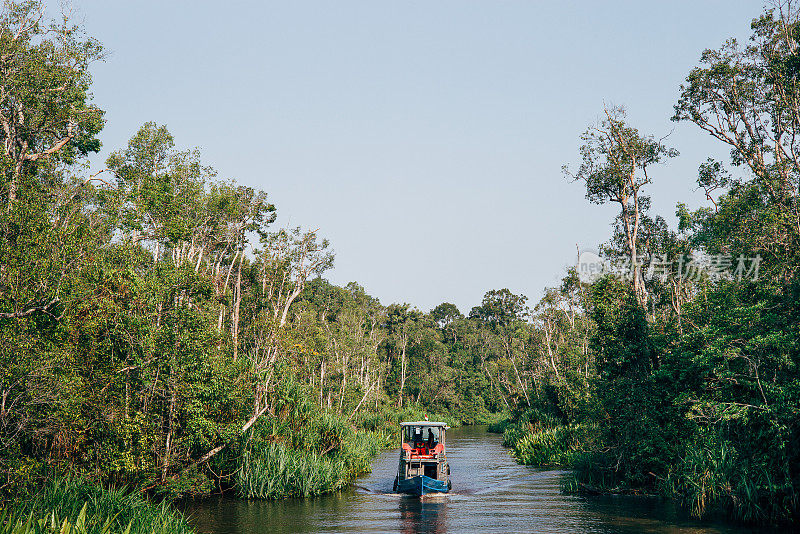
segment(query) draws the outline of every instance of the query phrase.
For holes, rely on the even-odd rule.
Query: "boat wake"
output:
[[[423,499],[427,501],[446,500],[455,497],[466,497],[475,495],[479,495],[483,492],[470,488],[457,490],[453,489],[446,493],[436,493],[426,494],[422,496],[413,496],[393,491],[389,488],[373,488],[361,485],[355,485],[354,487],[359,493],[373,495],[401,498],[406,498]]]

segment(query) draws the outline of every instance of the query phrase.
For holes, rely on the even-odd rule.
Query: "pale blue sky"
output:
[[[763,4],[752,1],[679,2],[391,1],[319,1],[249,2],[73,0],[88,29],[112,54],[93,68],[95,101],[107,112],[103,155],[92,159],[96,169],[147,120],[167,125],[181,147],[200,147],[205,160],[223,176],[266,191],[279,210],[277,224],[315,228],[331,240],[336,252],[335,268],[327,277],[340,285],[354,279],[384,303],[409,302],[426,311],[444,300],[454,302],[465,313],[490,289],[506,287],[537,301],[546,286],[555,285],[576,256],[576,245],[589,250],[608,239],[615,208],[589,205],[580,186],[563,179],[561,165],[578,163],[579,134],[600,115],[604,102],[626,105],[632,125],[659,136],[672,132],[669,141],[682,155],[654,173],[656,182],[650,189],[655,210],[673,223],[676,201],[699,205],[703,197],[694,190],[697,165],[710,155],[725,159],[727,151],[691,126],[669,122],[680,84],[704,48],[719,46],[729,36],[748,37],[750,19],[759,14]]]

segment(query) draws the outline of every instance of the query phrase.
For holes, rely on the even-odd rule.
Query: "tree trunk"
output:
[[[237,250],[232,260],[231,266],[229,268],[226,277],[224,285],[220,294],[223,295],[226,293],[232,271],[239,253]],[[225,308],[224,304],[220,304],[220,308],[219,312],[217,328],[218,332],[222,331],[224,312]]]
[[[398,403],[398,407],[402,408],[403,404],[403,398],[404,388],[406,380],[406,347],[404,343],[401,352],[401,381],[399,393]]]
[[[22,161],[19,161],[15,166],[13,174],[12,179],[9,183],[8,190],[8,196],[7,213],[10,214],[13,209],[15,202],[16,204],[17,196],[18,186],[22,170]]]
[[[161,479],[163,483],[166,480],[168,471],[170,466],[171,446],[173,430],[173,421],[176,402],[176,391],[173,383],[171,384],[172,388],[170,403],[168,414],[168,430],[165,442],[165,454],[164,458]]]
[[[324,408],[324,402],[323,395],[324,387],[325,365],[324,357],[323,357],[320,368],[320,391],[319,398],[320,408]]]
[[[231,330],[232,328],[233,356],[233,360],[236,361],[238,356],[239,334],[239,323],[241,298],[242,258],[240,257],[237,277],[235,291],[235,302],[233,307],[231,319],[232,323]]]
[[[346,390],[347,378],[348,357],[345,355],[343,358],[343,375],[341,388],[340,392],[339,407],[339,413],[342,413],[343,407],[343,402]]]

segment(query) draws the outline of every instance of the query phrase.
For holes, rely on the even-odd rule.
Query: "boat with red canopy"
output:
[[[401,423],[401,445],[400,458],[397,475],[394,482],[394,490],[403,493],[420,496],[431,493],[446,493],[451,489],[450,472],[445,449],[447,424],[442,422],[419,421]]]

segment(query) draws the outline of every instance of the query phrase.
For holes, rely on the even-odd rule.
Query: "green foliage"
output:
[[[775,474],[770,472],[768,467],[755,463],[743,456],[731,442],[705,432],[687,446],[683,457],[665,479],[665,489],[680,499],[693,515],[700,517],[716,513],[721,513],[747,523],[775,523],[792,514],[795,506],[794,492],[790,482],[774,478]]]
[[[635,379],[650,374],[653,351],[648,330],[648,324],[643,310],[639,305],[633,292],[628,285],[619,282],[610,277],[606,277],[593,284],[590,295],[590,315],[596,326],[596,330],[591,338],[592,349],[596,357],[596,367],[601,378],[611,380],[618,378],[628,378]]]
[[[44,16],[45,4],[41,0],[18,2],[4,2],[0,10],[0,47],[3,59],[0,69],[2,88],[0,103],[0,116],[4,125],[3,142],[3,172],[1,177],[7,205],[11,206],[36,181],[24,179],[36,175],[30,171],[41,165],[61,161],[72,163],[79,157],[98,150],[100,145],[95,136],[103,127],[103,112],[91,104],[89,65],[103,56],[101,43],[82,34],[82,29],[66,18],[62,20],[50,20]]]
[[[523,295],[516,295],[505,288],[500,290],[492,290],[487,292],[484,296],[481,305],[473,308],[470,313],[470,317],[482,321],[484,321],[497,328],[507,326],[514,321],[521,319],[525,311],[525,304],[527,297]]]
[[[589,448],[596,439],[597,427],[593,424],[563,424],[560,418],[538,408],[529,408],[515,413],[510,417],[489,426],[489,432],[502,433],[504,446],[509,448],[518,462],[528,465],[548,466],[555,465],[568,467],[572,466],[574,458]]]
[[[104,489],[91,483],[75,479],[62,479],[51,483],[31,499],[17,503],[5,509],[0,517],[0,531],[4,534],[28,534],[51,533],[74,534],[108,534],[113,533],[136,534],[188,534],[192,532],[182,514],[166,503],[156,504],[149,502],[137,493],[122,489]]]
[[[451,303],[442,303],[434,308],[430,313],[431,318],[442,328],[452,323],[454,320],[463,318],[463,316],[456,306]]]
[[[236,470],[236,489],[239,495],[249,498],[277,499],[293,496],[309,496],[337,490],[348,484],[357,476],[371,469],[371,463],[378,452],[392,443],[390,435],[373,414],[363,414],[355,420],[356,427],[343,416],[322,409],[314,403],[308,387],[299,383],[288,373],[277,383],[273,403],[275,413],[257,424],[242,440],[242,451]]]
[[[240,495],[250,498],[277,499],[294,496],[310,496],[338,490],[351,482],[357,475],[369,471],[372,459],[386,443],[380,435],[354,432],[344,440],[336,451],[319,453],[313,451],[292,449],[281,443],[255,444],[244,453],[240,468],[237,472],[237,490]]]
[[[783,523],[800,517],[800,383],[797,372],[800,361],[800,162],[799,23],[796,12],[770,11],[752,22],[753,38],[745,48],[731,40],[718,50],[706,50],[681,89],[674,120],[692,122],[731,148],[733,166],[747,169],[743,179],[711,159],[699,165],[698,182],[711,205],[692,211],[680,203],[677,232],[650,210],[648,170],[678,153],[628,124],[623,108],[613,108],[582,136],[581,166],[573,177],[584,182],[588,201],[620,205],[606,251],[625,255],[634,266],[632,279],[603,278],[587,285],[573,268],[531,308],[526,297],[505,289],[489,290],[466,317],[450,302],[425,313],[408,304],[383,305],[355,282],[339,288],[320,277],[334,262],[329,242],[315,230],[271,228],[276,211],[264,192],[218,179],[196,150],[179,150],[166,127],[147,122],[107,161],[109,174],[85,176],[82,157],[98,148],[103,113],[91,104],[89,64],[102,56],[102,47],[67,20],[51,25],[39,16],[41,2],[4,2],[0,19],[2,152],[0,159],[0,466],[2,497],[22,503],[6,511],[2,528],[10,532],[185,532],[182,517],[136,496],[142,488],[167,498],[233,490],[246,497],[271,498],[314,495],[339,489],[365,470],[380,449],[397,443],[400,422],[426,418],[456,424],[489,423],[521,463],[572,466],[567,490],[659,493],[680,499],[695,517],[720,513],[753,523]],[[760,280],[746,280],[668,272],[645,280],[643,262],[685,255],[761,256]],[[74,478],[50,483],[65,474],[90,476],[105,487],[136,487],[136,493],[102,489]]]
[[[514,456],[520,463],[528,465],[548,465],[571,466],[574,458],[587,444],[586,439],[587,432],[585,428],[579,425],[570,425],[568,426],[559,426],[534,432],[529,432],[522,435],[511,435],[511,429],[504,431],[504,443],[512,447]]]
[[[615,465],[609,455],[595,445],[582,452],[576,453],[572,459],[572,473],[568,474],[562,482],[562,491],[573,493],[585,493],[589,494],[608,493],[618,493],[632,490],[628,487],[623,487]]]
[[[309,452],[287,449],[285,445],[273,443],[259,448],[256,456],[247,451],[243,457],[241,467],[237,474],[238,491],[243,496],[270,499],[282,498],[292,496],[305,496],[314,495],[338,489],[349,480],[336,471],[340,466],[334,461]]]

